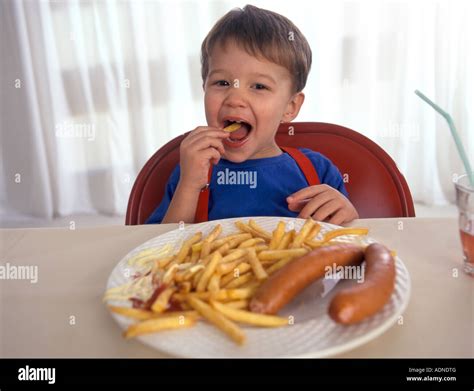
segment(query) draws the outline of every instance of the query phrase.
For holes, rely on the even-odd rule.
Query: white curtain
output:
[[[243,7],[247,2],[190,0],[186,1],[28,1],[2,0],[1,5],[1,154],[2,188],[0,202],[2,213],[19,213],[45,217],[84,213],[125,214],[129,194],[137,173],[154,151],[176,136],[205,123],[199,59],[201,42],[216,20],[235,6]],[[452,114],[471,161],[474,155],[473,92],[474,46],[473,9],[469,2],[383,2],[361,1],[329,1],[252,1],[254,5],[281,13],[291,19],[305,34],[313,50],[314,62],[305,92],[306,101],[297,120],[331,122],[352,128],[372,138],[392,156],[407,179],[416,201],[432,204],[453,202],[452,175],[463,171],[448,129],[443,119],[412,92],[419,89]]]

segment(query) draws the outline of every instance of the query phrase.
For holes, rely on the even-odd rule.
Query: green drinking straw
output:
[[[465,168],[470,181],[471,186],[474,187],[474,174],[472,170],[463,145],[461,140],[458,134],[451,116],[428,98],[422,93],[419,90],[415,90],[415,94],[419,96],[423,100],[431,106],[441,115],[445,118],[448,124],[458,150],[460,156]]]

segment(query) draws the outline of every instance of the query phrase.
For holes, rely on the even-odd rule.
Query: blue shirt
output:
[[[235,163],[222,159],[214,166],[210,185],[210,192],[208,218],[212,220],[235,217],[262,216],[274,216],[295,217],[300,213],[289,210],[286,198],[297,191],[308,186],[305,176],[293,158],[285,152],[278,156],[248,160],[241,163]],[[337,168],[331,161],[321,154],[305,148],[298,148],[310,159],[318,174],[320,183],[329,185],[348,197],[341,174]],[[165,192],[161,203],[147,220],[146,224],[161,222],[165,215],[178,183],[180,174],[179,163],[172,173],[167,183]]]

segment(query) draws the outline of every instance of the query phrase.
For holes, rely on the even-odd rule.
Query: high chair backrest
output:
[[[356,208],[361,218],[382,217],[415,217],[414,206],[408,185],[404,177],[388,154],[374,142],[356,131],[334,124],[311,122],[294,122],[283,124],[279,127],[276,138],[277,144],[283,146],[308,148],[327,156],[338,168],[343,176],[350,199]],[[129,198],[126,219],[126,225],[143,224],[159,204],[163,196],[166,184],[173,169],[179,162],[179,145],[187,134],[183,134],[170,141],[156,152],[148,161],[138,174]]]

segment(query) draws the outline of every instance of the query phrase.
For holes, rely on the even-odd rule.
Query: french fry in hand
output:
[[[228,319],[223,315],[215,310],[210,306],[204,302],[194,297],[188,297],[188,303],[198,312],[206,319],[232,338],[235,342],[239,344],[243,344],[246,339],[245,335],[241,329],[234,323]]]
[[[228,305],[219,303],[211,299],[210,303],[213,308],[221,313],[228,318],[236,322],[259,326],[270,327],[279,327],[288,325],[288,319],[276,316],[259,314],[230,307]]]
[[[235,122],[231,124],[224,128],[222,129],[225,131],[230,133],[235,131],[239,129],[240,129],[241,125],[242,127],[241,123],[239,123]]]

